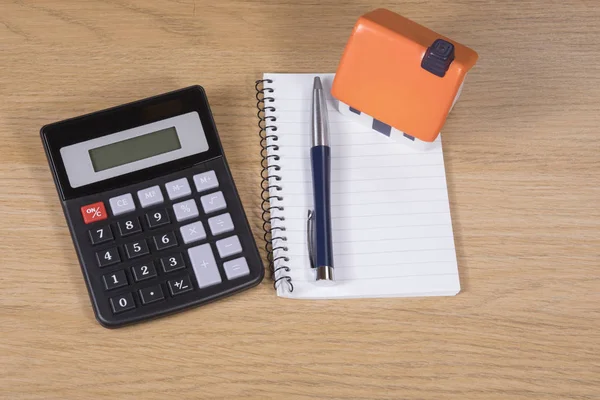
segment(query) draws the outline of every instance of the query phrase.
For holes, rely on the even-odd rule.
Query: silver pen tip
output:
[[[322,86],[321,82],[320,77],[319,78],[318,76],[314,78],[313,90],[316,89],[321,89],[322,91]]]
[[[319,286],[330,286],[335,285],[334,274],[334,269],[329,266],[321,266],[316,268],[316,279],[315,283]]]

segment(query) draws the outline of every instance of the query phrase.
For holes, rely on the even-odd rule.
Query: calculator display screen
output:
[[[75,188],[117,177],[205,152],[209,149],[207,137],[197,111],[190,112],[117,132],[111,132],[97,137],[60,148],[60,154],[71,187]]]
[[[181,149],[181,144],[175,127],[171,127],[143,135],[88,150],[94,170],[97,172],[154,156],[176,150]]]

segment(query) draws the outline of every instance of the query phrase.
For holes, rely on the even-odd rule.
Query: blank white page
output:
[[[274,82],[264,84],[274,92],[264,94],[275,99],[265,102],[267,117],[275,117],[277,121],[267,121],[278,128],[267,141],[269,148],[268,154],[280,157],[269,157],[271,208],[273,237],[284,237],[288,240],[274,239],[275,277],[290,276],[294,289],[291,293],[284,281],[278,285],[278,295],[291,298],[306,299],[456,295],[460,288],[440,137],[432,150],[417,151],[346,119],[337,110],[335,101],[329,94],[328,101],[332,161],[332,220],[335,274],[335,286],[319,286],[314,283],[314,273],[309,264],[306,237],[307,211],[312,208],[310,153],[310,118],[313,81],[315,74],[265,74],[264,78]],[[334,74],[319,74],[326,92],[330,93]]]

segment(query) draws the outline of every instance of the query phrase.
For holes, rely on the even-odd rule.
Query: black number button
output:
[[[132,267],[132,271],[134,278],[137,282],[152,278],[157,276],[157,272],[154,264],[150,262],[150,263]]]
[[[128,284],[126,276],[124,270],[120,270],[113,273],[107,274],[103,276],[104,284],[106,290],[111,290],[120,287],[125,286]]]
[[[159,251],[172,247],[177,246],[177,240],[175,236],[174,232],[167,232],[167,233],[159,235],[154,236],[154,242],[157,250]]]
[[[163,291],[160,285],[150,287],[139,290],[140,297],[144,305],[159,301],[164,299]]]
[[[104,267],[118,263],[121,261],[117,248],[110,248],[105,250],[97,252],[96,256],[99,267]]]
[[[114,239],[110,225],[103,226],[98,226],[88,231],[91,243],[94,245],[110,241]]]
[[[134,217],[129,219],[120,221],[117,223],[119,231],[121,236],[125,237],[142,231],[142,228],[138,218]]]
[[[166,209],[159,209],[146,214],[146,218],[148,225],[151,229],[165,225],[170,223],[170,219],[168,213]]]
[[[109,299],[112,309],[113,313],[116,314],[132,309],[136,308],[131,292],[123,295],[114,297]]]
[[[149,254],[149,249],[146,241],[142,239],[142,240],[135,242],[125,244],[125,250],[129,259],[139,257],[144,255]]]
[[[176,296],[189,291],[194,290],[190,278],[186,274],[186,276],[176,279],[168,281],[168,285],[172,296]]]
[[[181,269],[185,267],[184,261],[182,255],[180,253],[167,257],[161,258],[161,262],[163,269],[166,273]]]

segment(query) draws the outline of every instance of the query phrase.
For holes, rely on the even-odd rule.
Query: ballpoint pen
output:
[[[328,118],[325,94],[319,77],[314,77],[312,108],[312,146],[310,152],[311,158],[314,210],[308,212],[307,233],[307,239],[309,255],[311,266],[316,272],[316,282],[334,282],[333,268],[332,234],[331,221],[331,196],[330,189],[331,175]]]

